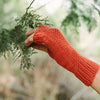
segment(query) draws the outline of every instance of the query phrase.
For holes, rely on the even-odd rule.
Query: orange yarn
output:
[[[40,25],[35,33],[33,37],[34,42],[38,43],[42,43],[46,45],[48,48],[48,53],[52,58],[56,60],[56,62],[62,66],[66,69],[70,71],[75,74],[76,77],[82,81],[85,85],[90,86],[92,83],[96,74],[100,67],[100,65],[99,65],[92,61],[80,55],[68,42],[63,35],[58,29],[49,27],[48,26]]]

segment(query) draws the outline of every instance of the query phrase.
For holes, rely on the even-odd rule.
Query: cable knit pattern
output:
[[[56,62],[62,66],[66,69],[70,71],[75,74],[76,77],[82,81],[85,85],[90,86],[92,83],[96,74],[98,71],[100,67],[100,65],[99,65],[92,61],[84,57],[77,52],[69,43],[65,38],[63,35],[58,29],[49,27],[48,26],[40,25],[36,31],[33,37],[34,42],[44,44],[48,47],[48,53],[52,58],[56,60]]]

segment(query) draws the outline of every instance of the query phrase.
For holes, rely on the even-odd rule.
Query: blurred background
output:
[[[32,58],[32,62],[35,66],[34,69],[28,69],[20,70],[19,65],[20,67],[20,59],[18,59],[14,64],[13,61],[13,57],[9,55],[9,59],[5,60],[3,56],[0,59],[0,100],[100,100],[100,96],[90,87],[87,87],[81,82],[71,73],[60,66],[52,59],[46,53],[36,50],[38,53],[32,55],[31,60]],[[44,17],[47,16],[51,23],[56,27],[60,29],[66,38],[70,43],[79,53],[88,58],[100,64],[100,11],[100,0],[35,0],[35,1],[31,7],[31,9],[40,9],[36,12]],[[0,28],[7,28],[9,29],[13,27],[15,23],[15,18],[22,16],[25,12],[26,8],[28,7],[32,0],[0,0]]]

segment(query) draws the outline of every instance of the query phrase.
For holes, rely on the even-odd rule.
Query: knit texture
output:
[[[33,37],[34,42],[42,44],[45,44],[48,48],[48,53],[54,60],[55,58],[55,61],[66,69],[70,71],[75,74],[76,77],[82,81],[85,85],[90,86],[92,83],[96,74],[98,71],[100,67],[100,65],[99,65],[92,61],[84,57],[77,52],[69,43],[65,38],[63,35],[58,29],[49,27],[48,26],[40,25],[36,31]]]

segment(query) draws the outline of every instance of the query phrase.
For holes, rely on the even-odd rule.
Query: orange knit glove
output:
[[[35,33],[33,37],[34,42],[39,43],[45,44],[46,45],[48,49],[48,53],[52,58],[56,60],[56,62],[62,66],[66,69],[70,71],[75,74],[76,77],[82,81],[85,85],[90,86],[92,83],[96,74],[98,71],[100,67],[100,65],[99,65],[88,59],[80,55],[68,42],[63,35],[58,29],[49,27],[48,26],[40,25]]]

